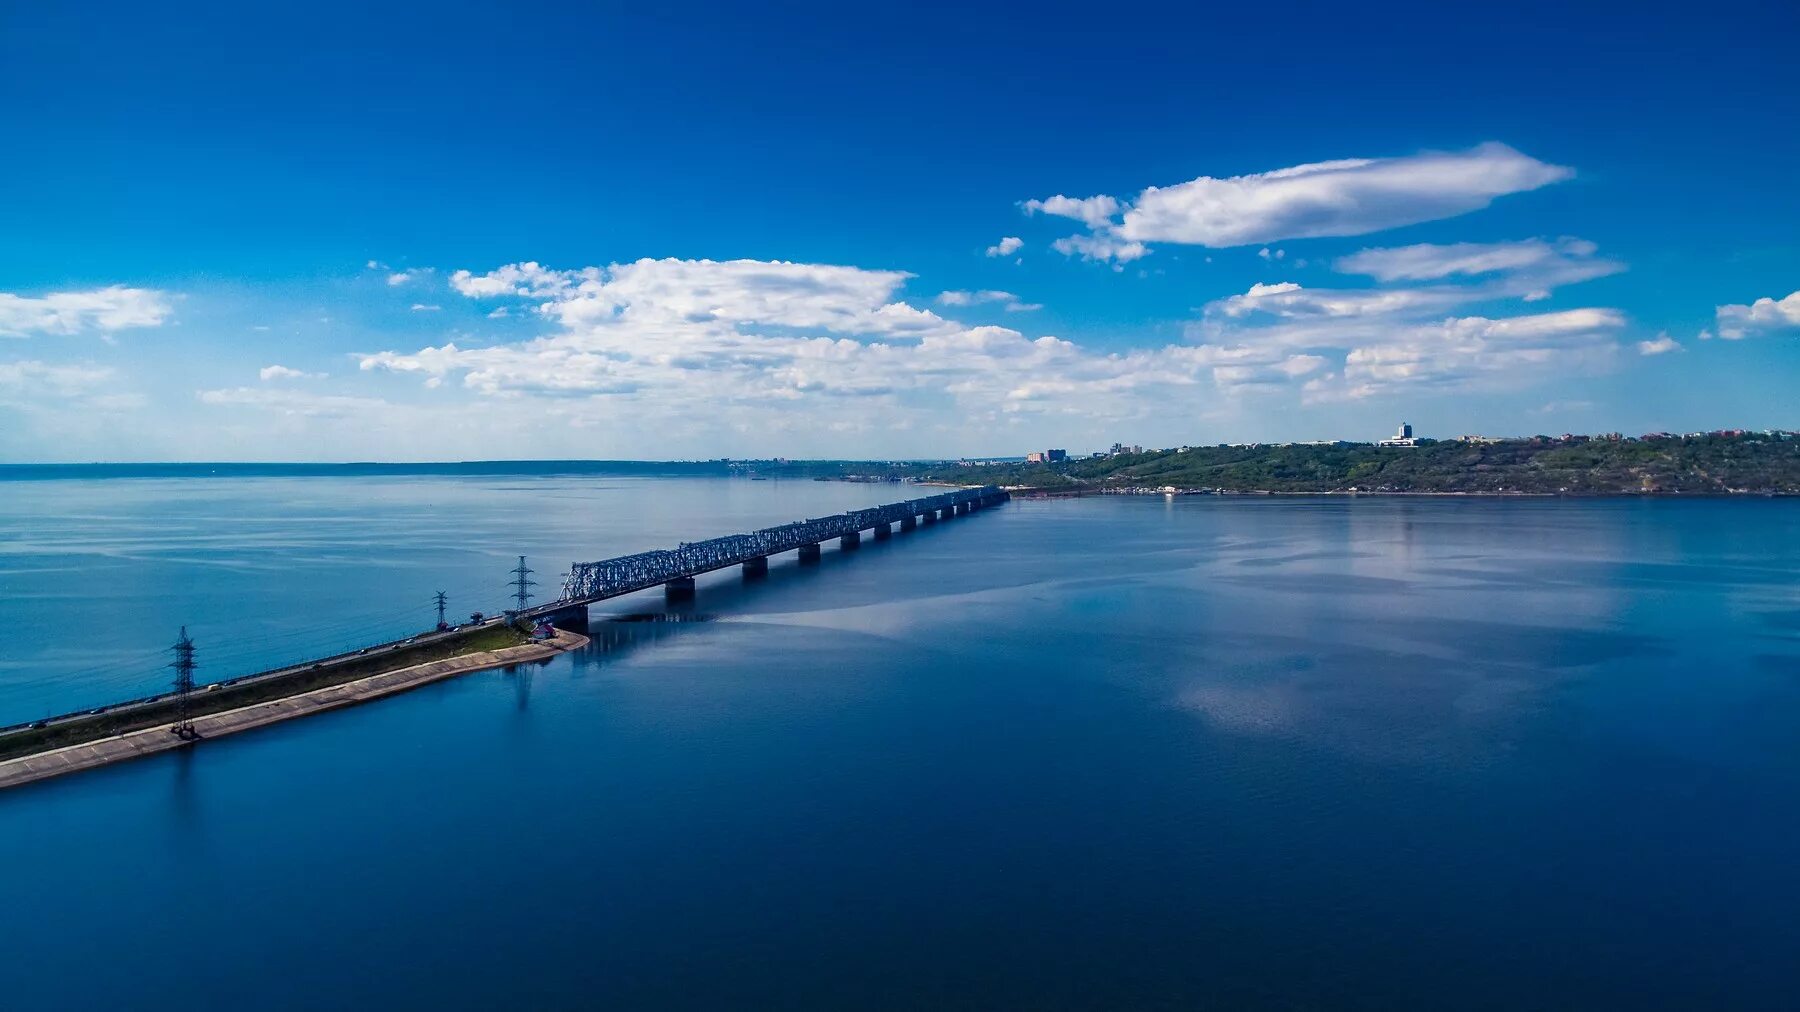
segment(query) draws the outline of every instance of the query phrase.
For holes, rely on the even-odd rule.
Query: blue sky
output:
[[[237,6],[10,5],[0,16],[0,123],[12,142],[0,180],[0,460],[1008,455],[1034,447],[1378,437],[1404,418],[1429,435],[1800,426],[1800,205],[1796,7],[1773,4],[1672,7],[1383,5],[1044,7],[525,8],[364,5],[260,13]]]

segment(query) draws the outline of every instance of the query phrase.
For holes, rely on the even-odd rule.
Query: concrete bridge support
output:
[[[845,550],[855,549],[860,546],[861,540],[861,533],[858,531],[844,535],[839,539],[840,549]]]
[[[768,575],[768,558],[764,556],[746,560],[742,565],[743,576],[747,579],[762,577]]]
[[[681,577],[668,581],[665,585],[666,600],[671,602],[692,600],[695,596],[695,580],[691,577]]]
[[[900,520],[898,525],[900,532],[906,532],[916,529],[917,525],[917,516],[909,515]]]
[[[923,514],[920,519],[922,523],[928,525],[936,523],[938,519],[938,514],[936,510],[928,510]]]
[[[587,632],[589,615],[587,606],[582,604],[571,604],[563,608],[540,616],[541,620],[546,622],[556,628],[581,633]]]
[[[891,525],[886,523],[876,524],[873,530],[873,536],[877,541],[889,539],[892,535]]]
[[[798,550],[798,559],[801,564],[816,563],[820,560],[821,551],[819,544],[801,545]]]

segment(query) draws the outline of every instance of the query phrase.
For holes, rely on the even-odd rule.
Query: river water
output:
[[[593,647],[530,669],[475,674],[391,699],[0,794],[0,993],[13,1008],[185,1007],[1032,1008],[1792,1008],[1800,918],[1800,504],[1789,502],[1106,497],[1015,503],[798,566],[786,555],[756,584],[717,573],[676,613],[652,592],[597,607]],[[440,588],[458,613],[501,606],[520,553],[549,592],[569,560],[603,557],[907,497],[898,485],[524,474],[0,480],[0,724],[161,689],[167,645],[184,622],[199,644],[203,680],[425,627]]]

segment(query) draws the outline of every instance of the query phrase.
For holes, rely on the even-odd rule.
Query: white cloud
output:
[[[12,362],[0,362],[0,388],[12,392],[27,391],[61,397],[82,394],[116,382],[118,374],[112,368],[85,364],[57,364],[27,360]]]
[[[1682,350],[1681,344],[1664,332],[1652,340],[1638,341],[1636,347],[1640,354],[1646,356],[1654,356]]]
[[[1084,260],[1111,261],[1121,264],[1139,259],[1149,254],[1150,250],[1141,242],[1121,240],[1110,234],[1068,236],[1054,241],[1051,248],[1068,256],[1080,255]]]
[[[970,291],[950,290],[939,294],[936,300],[940,305],[955,306],[971,306],[989,303],[1000,303],[1007,312],[1033,311],[1041,309],[1043,305],[1022,303],[1016,295],[1005,291],[991,290]]]
[[[388,265],[382,262],[370,258],[366,263],[366,268],[370,270],[376,270],[385,271],[389,269]]]
[[[1716,311],[1717,337],[1727,340],[1738,340],[1746,337],[1790,330],[1800,329],[1800,290],[1778,300],[1765,296],[1748,305],[1736,304],[1717,306]]]
[[[1255,283],[1247,292],[1211,302],[1205,308],[1205,314],[1215,317],[1239,318],[1259,313],[1287,319],[1365,317],[1377,316],[1390,317],[1407,313],[1437,312],[1481,297],[1469,290],[1450,287],[1401,289],[1309,289],[1291,281],[1272,284]]]
[[[488,319],[500,319],[510,317],[510,311],[508,307],[500,306],[491,311],[486,315]]]
[[[1333,265],[1339,272],[1372,276],[1382,282],[1437,280],[1452,276],[1474,276],[1497,274],[1530,278],[1532,285],[1525,297],[1554,287],[1618,273],[1625,266],[1615,261],[1596,258],[1597,246],[1588,240],[1566,237],[1552,241],[1541,239],[1494,243],[1420,244],[1403,247],[1366,249],[1340,259]]]
[[[1083,222],[1093,229],[1101,229],[1111,224],[1111,219],[1118,214],[1121,206],[1116,198],[1104,195],[1085,198],[1072,198],[1059,194],[1046,199],[1035,199],[1024,201],[1021,206],[1027,214],[1042,213],[1076,219]]]
[[[420,279],[432,273],[432,268],[412,268],[389,274],[386,283],[391,287],[399,287]]]
[[[1455,216],[1483,208],[1498,196],[1532,190],[1573,176],[1570,169],[1541,162],[1502,144],[1490,142],[1462,152],[1431,152],[1399,158],[1360,158],[1308,164],[1257,174],[1225,178],[1201,177],[1175,186],[1145,188],[1126,211],[1117,232],[1128,240],[1176,242],[1218,247],[1260,244],[1299,238],[1360,235]]]
[[[1021,238],[1014,236],[1008,236],[1003,238],[993,246],[987,247],[985,254],[990,257],[1008,256],[1021,249],[1024,244]]]
[[[380,399],[273,388],[239,387],[198,391],[197,396],[202,403],[214,406],[247,406],[268,410],[277,414],[313,418],[351,418],[394,407]]]
[[[1191,334],[1201,343],[1104,352],[1051,336],[1032,338],[1011,328],[960,324],[901,301],[905,272],[785,262],[647,260],[564,272],[518,263],[481,275],[459,270],[452,283],[476,295],[527,293],[534,312],[557,326],[556,332],[515,343],[481,347],[441,346],[360,355],[361,369],[415,376],[433,388],[452,382],[480,396],[530,400],[574,427],[612,425],[624,414],[643,425],[688,426],[693,403],[708,403],[710,424],[768,435],[931,425],[946,412],[992,424],[1027,416],[1095,420],[1149,418],[1173,409],[1195,416],[1223,397],[1296,389],[1307,402],[1365,397],[1406,388],[1453,390],[1521,385],[1540,378],[1604,368],[1615,356],[1622,317],[1612,309],[1583,309],[1516,317],[1443,316],[1445,308],[1470,299],[1471,288],[1452,286],[1354,291],[1311,290],[1293,283],[1268,284],[1211,304]],[[951,290],[935,297],[946,306],[1011,305],[1015,297],[997,290]]]
[[[265,382],[288,379],[320,379],[325,378],[325,374],[319,373],[311,373],[276,364],[259,369],[259,378]]]
[[[1308,402],[1359,399],[1409,388],[1432,387],[1448,390],[1511,388],[1540,379],[1606,367],[1617,354],[1616,331],[1625,324],[1622,315],[1610,309],[1580,309],[1554,313],[1498,319],[1467,317],[1391,329],[1377,341],[1349,349],[1342,372],[1307,382],[1303,392]]]
[[[172,313],[171,295],[162,291],[114,285],[85,291],[57,292],[35,297],[0,292],[0,336],[22,337],[34,333],[73,334],[95,329],[107,337],[119,330],[160,326]]]
[[[567,272],[517,265],[484,275],[457,272],[472,292],[535,290],[536,312],[561,326],[557,333],[512,344],[467,348],[452,343],[411,352],[387,351],[359,356],[362,369],[413,375],[432,385],[453,381],[478,394],[505,399],[530,398],[577,418],[661,419],[664,425],[687,425],[695,403],[706,403],[711,424],[742,427],[766,435],[823,431],[830,426],[889,427],[938,424],[948,409],[965,421],[1045,415],[1098,419],[1141,417],[1167,406],[1168,397],[1187,391],[1282,381],[1318,367],[1306,356],[1277,356],[1270,362],[1237,362],[1215,352],[1180,345],[1113,353],[1095,352],[1053,336],[1030,338],[1011,328],[962,325],[897,300],[906,273],[834,266],[775,262],[647,261]],[[1016,304],[1008,292],[947,292],[946,305]],[[1250,375],[1213,371],[1251,365]]]
[[[614,322],[650,327],[669,324],[740,323],[766,327],[814,329],[833,333],[915,338],[955,329],[955,325],[932,313],[893,299],[893,294],[911,275],[906,272],[772,261],[679,260],[670,258],[571,271],[554,271],[533,263],[509,265],[479,277],[462,270],[452,276],[452,285],[470,297],[515,295],[539,301],[538,312],[570,326]]]
[[[410,306],[410,310],[414,312],[435,312],[441,310],[441,306],[434,304],[415,303]]]
[[[1273,261],[1285,259],[1285,250],[1281,249],[1272,250],[1266,247],[1258,251],[1258,256],[1266,261]]]
[[[546,269],[534,261],[507,265],[479,276],[465,270],[458,270],[450,276],[451,286],[461,294],[474,298],[513,296],[532,298],[548,298],[570,290],[579,279],[573,272],[560,272]]]

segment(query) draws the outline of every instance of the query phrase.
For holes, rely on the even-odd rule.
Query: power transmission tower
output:
[[[194,659],[195,647],[184,626],[173,649],[175,659],[170,666],[175,670],[176,720],[170,731],[184,740],[196,740],[199,736],[191,723],[191,697],[194,686],[193,672],[197,666]]]
[[[518,611],[523,612],[527,607],[532,596],[528,589],[536,585],[536,581],[529,580],[529,575],[535,572],[526,566],[526,556],[520,555],[518,567],[512,571],[515,579],[508,584],[514,588]]]
[[[442,591],[437,591],[435,597],[435,604],[437,612],[437,626],[440,630],[446,626],[446,614],[447,600],[446,593]]]

